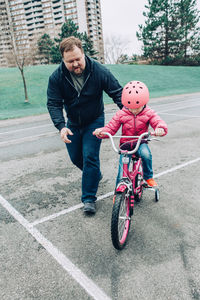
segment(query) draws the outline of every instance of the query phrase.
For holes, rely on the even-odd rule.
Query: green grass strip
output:
[[[40,114],[47,112],[46,105],[46,93],[49,75],[57,68],[57,65],[40,65],[38,66],[33,66],[25,67],[24,71],[27,84],[29,103],[24,103],[24,94],[22,78],[18,68],[0,68],[0,120]],[[150,93],[150,98],[175,95],[180,94],[200,92],[200,67],[170,66],[137,65],[136,65],[106,65],[107,68],[113,73],[123,87],[129,80],[139,80],[143,82],[148,86]],[[105,104],[112,103],[112,101],[104,92],[104,100]]]

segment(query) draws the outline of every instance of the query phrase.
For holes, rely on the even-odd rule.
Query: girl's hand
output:
[[[95,135],[100,138],[101,138],[105,135],[101,134],[102,130],[101,128],[97,128],[93,133],[93,135]]]
[[[164,129],[162,128],[156,128],[155,131],[155,136],[163,136],[165,133]]]

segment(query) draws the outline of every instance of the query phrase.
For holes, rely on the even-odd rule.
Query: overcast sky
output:
[[[149,2],[146,0],[101,0],[101,7],[103,28],[104,43],[106,38],[113,35],[121,38],[127,46],[125,51],[123,52],[129,55],[134,54],[141,54],[141,43],[137,40],[136,35],[136,31],[138,31],[138,24],[144,24],[143,10],[145,12],[145,5]],[[200,1],[197,0],[198,5],[198,9],[200,9]]]
[[[106,39],[106,37],[113,36],[119,36],[124,42],[127,46],[126,52],[128,55],[141,53],[140,49],[141,47],[141,43],[139,43],[136,37],[136,31],[138,31],[138,24],[143,24],[144,22],[143,11],[145,10],[144,5],[148,3],[147,0],[101,0],[101,10],[102,16],[103,30],[104,42]]]

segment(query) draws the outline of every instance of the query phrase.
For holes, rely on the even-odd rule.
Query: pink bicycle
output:
[[[124,136],[123,137],[136,139],[137,143],[134,149],[130,151],[120,149],[117,149],[114,143],[112,135],[108,133],[104,132],[104,134],[110,138],[112,146],[115,152],[123,155],[122,159],[123,169],[123,176],[116,188],[115,192],[116,196],[114,201],[112,210],[111,229],[111,234],[112,242],[114,247],[119,250],[123,249],[125,245],[127,240],[130,227],[131,220],[131,216],[133,215],[135,201],[139,202],[141,200],[144,188],[148,188],[152,189],[155,193],[155,201],[157,202],[159,199],[159,191],[158,187],[149,187],[143,178],[143,171],[142,162],[141,158],[135,155],[139,147],[142,140],[148,141],[152,140],[151,134],[147,132],[142,134],[139,136]],[[113,136],[116,137],[121,138],[122,136]],[[131,154],[131,163],[129,158]]]

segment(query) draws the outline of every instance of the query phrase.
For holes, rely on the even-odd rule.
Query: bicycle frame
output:
[[[130,203],[132,208],[134,205],[134,199],[136,194],[140,193],[141,187],[141,185],[136,187],[135,184],[135,180],[137,175],[143,176],[140,170],[140,169],[142,165],[142,161],[140,157],[136,157],[135,154],[137,151],[140,145],[143,138],[148,139],[150,135],[150,133],[146,132],[142,134],[139,136],[124,136],[127,138],[131,138],[138,139],[136,145],[134,149],[130,151],[126,150],[117,150],[117,148],[116,148],[113,140],[113,136],[106,132],[102,134],[104,134],[108,136],[110,138],[114,151],[118,153],[123,155],[122,159],[123,169],[123,173],[122,178],[118,184],[116,188],[116,193],[123,193],[127,188],[127,190],[130,195]],[[129,165],[130,159],[127,155],[132,155],[133,166],[131,171],[129,171]],[[117,137],[119,136],[114,136]]]
[[[141,162],[141,158],[136,158],[136,156],[132,156],[131,158],[133,161],[133,168],[130,172],[128,167],[129,163],[129,156],[128,158],[126,154],[122,154],[124,155],[122,159],[122,165],[123,163],[122,169],[123,167],[123,173],[122,178],[119,183],[117,187],[117,191],[119,191],[123,192],[125,188],[123,187],[122,182],[124,183],[124,180],[128,179],[133,183],[134,183],[134,179],[138,173]],[[128,182],[124,184],[126,185],[129,190],[132,190],[129,186]],[[133,187],[134,189],[134,184]]]
[[[137,175],[143,177],[143,175],[141,171],[140,171],[142,163],[142,161],[140,157],[136,157],[133,153],[133,155],[131,158],[133,162],[132,170],[129,171],[128,164],[125,159],[126,159],[127,157],[129,162],[129,158],[128,158],[125,153],[123,159],[122,157],[123,167],[123,174],[122,178],[116,188],[116,193],[123,193],[127,188],[127,190],[130,195],[130,206],[133,210],[134,206],[135,195],[140,193],[141,191],[141,186],[135,186],[135,180]]]

